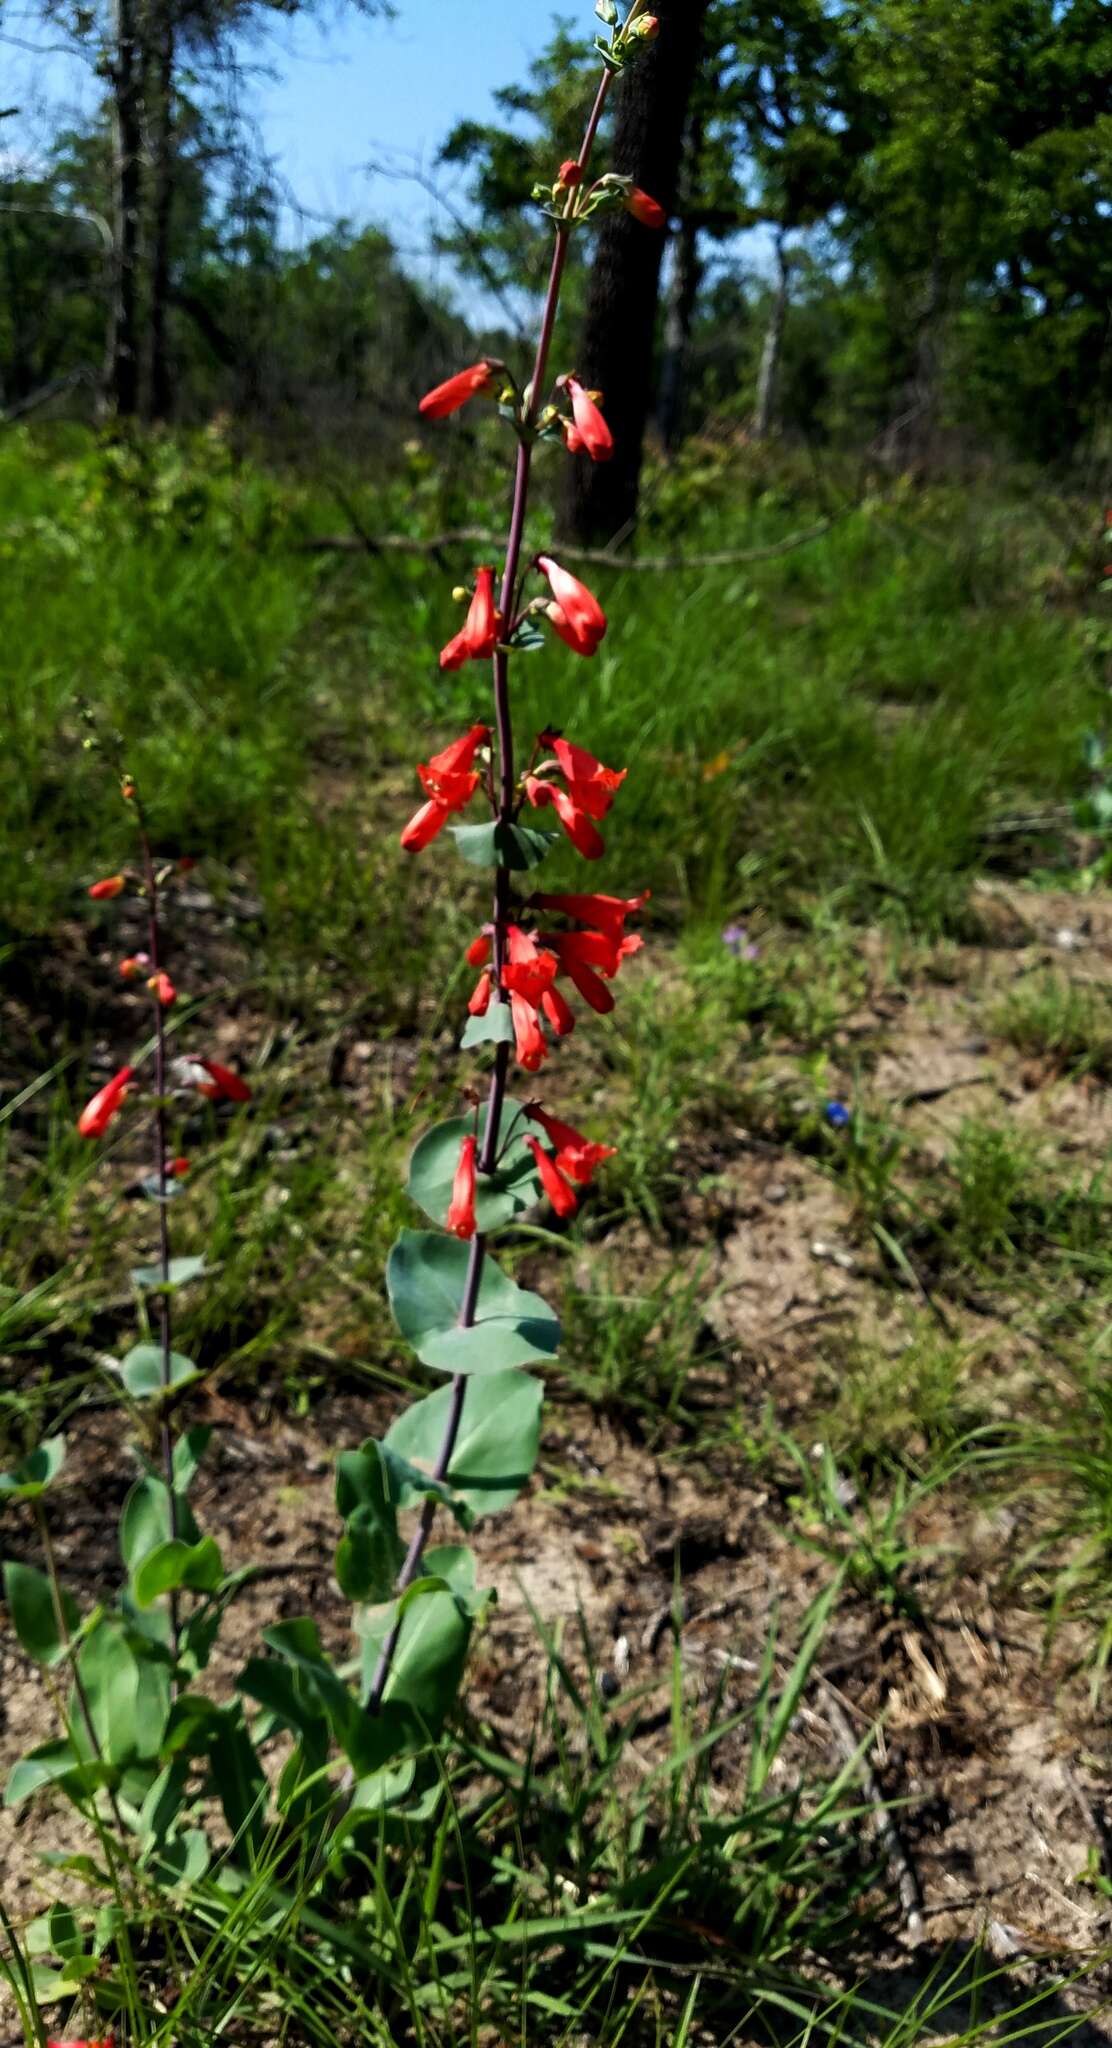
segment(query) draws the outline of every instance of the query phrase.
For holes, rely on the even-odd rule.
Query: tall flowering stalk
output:
[[[392,1703],[404,1708],[412,1657],[399,1677],[399,1650],[416,1591],[448,1597],[437,1637],[449,1666],[460,1660],[477,1602],[470,1553],[428,1551],[437,1505],[450,1506],[466,1528],[475,1514],[513,1498],[536,1459],[540,1388],[520,1367],[553,1357],[560,1327],[545,1303],[515,1287],[486,1254],[489,1234],[541,1199],[568,1218],[593,1174],[615,1148],[593,1143],[531,1098],[518,1102],[508,1094],[513,1065],[533,1075],[576,1022],[561,979],[598,1013],[614,1007],[609,984],[640,941],[625,925],[646,899],[587,894],[521,896],[521,875],[541,862],[559,834],[540,823],[548,810],[582,858],[595,862],[605,850],[599,829],[625,777],[558,731],[543,731],[520,771],[515,748],[510,681],[512,655],[535,643],[542,621],[579,657],[593,658],[607,631],[606,615],[594,594],[549,553],[524,558],[534,454],[541,440],[562,441],[572,457],[604,461],[614,452],[599,393],[588,392],[573,372],[560,374],[548,399],[553,332],[572,234],[598,213],[623,205],[649,226],[664,226],[663,211],[627,180],[608,174],[589,182],[589,165],[613,80],[658,27],[639,0],[621,17],[612,0],[599,0],[601,74],[579,153],[534,193],[555,226],[552,259],[531,375],[520,388],[504,363],[487,358],[449,377],[422,400],[422,415],[441,420],[482,395],[494,396],[517,441],[508,535],[500,577],[489,564],[476,569],[465,622],[440,653],[444,670],[490,659],[494,713],[417,768],[425,799],[401,835],[404,849],[419,854],[448,826],[466,860],[494,868],[490,920],[468,949],[468,961],[480,970],[461,1044],[494,1046],[485,1105],[425,1135],[410,1164],[409,1192],[448,1236],[405,1231],[391,1254],[387,1280],[398,1324],[424,1363],[450,1372],[450,1389],[416,1405],[380,1445],[363,1452],[380,1473],[377,1485],[341,1473],[340,1506],[348,1511],[349,1545],[369,1560],[351,1576],[351,1591],[370,1600],[366,1708],[376,1718]],[[398,1542],[392,1513],[419,1500],[419,1512],[385,1607],[383,1574],[369,1563],[371,1528]],[[471,1487],[464,1445],[482,1455],[487,1489]],[[492,815],[484,824],[454,823],[484,794]],[[430,1678],[435,1659],[415,1659]]]

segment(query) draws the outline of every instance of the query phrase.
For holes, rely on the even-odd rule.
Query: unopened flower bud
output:
[[[125,888],[125,878],[121,873],[97,881],[89,887],[87,893],[93,901],[110,900],[118,896]]]
[[[126,774],[121,781],[121,797],[126,801],[134,800],[136,793],[136,786],[134,780]]]
[[[136,980],[149,965],[149,956],[145,953],[139,953],[134,956],[128,956],[119,962],[119,972],[125,980]]]
[[[452,600],[457,603],[467,602],[471,594],[465,586],[456,585],[451,592]]]
[[[659,19],[654,15],[647,14],[639,17],[628,25],[627,34],[631,37],[636,37],[643,40],[652,40],[656,38],[659,32]]]
[[[574,189],[581,183],[583,174],[582,169],[577,160],[567,160],[560,166],[559,177],[559,184],[564,189]]]

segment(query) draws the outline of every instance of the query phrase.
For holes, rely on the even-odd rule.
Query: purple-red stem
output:
[[[166,1051],[163,1006],[157,984],[155,990],[155,1107],[153,1125],[156,1153],[154,1174],[159,1222],[159,1255],[160,1285],[155,1293],[159,1325],[160,1379],[164,1397],[172,1386],[172,1314],[169,1288],[170,1262],[166,1168],[167,1146],[166,1111]],[[161,969],[158,882],[146,820],[140,811],[139,823],[148,911],[148,937],[151,977],[156,979]],[[172,1431],[168,1411],[164,1404],[161,1420],[161,1451],[169,1502],[169,1525],[171,1540],[179,1540],[179,1521],[174,1474]],[[175,1667],[179,1651],[179,1603],[176,1589],[170,1595],[171,1646]]]
[[[532,430],[545,380],[571,232],[572,191],[568,200],[568,220],[558,226],[532,376],[522,420],[499,606],[504,621],[512,620],[528,507],[533,448]],[[499,646],[493,657],[493,681],[500,770],[498,824],[505,827],[513,823],[515,802],[513,733],[509,689],[509,651]],[[489,1174],[496,1163],[510,1061],[510,1044],[500,1041],[496,1049],[488,1099],[485,1131],[477,1168]],[[494,979],[500,1002],[508,1001],[502,983],[511,883],[510,869],[502,865],[496,869],[493,912]],[[450,1407],[433,1476],[439,1483],[447,1477],[461,1422],[468,1379],[459,1374],[453,1379]],[[437,1501],[431,1497],[425,1501],[395,1587],[399,1596],[417,1577],[434,1521]],[[478,1232],[472,1239],[458,1326],[471,1327],[475,1320],[486,1240]],[[368,1699],[367,1712],[378,1714],[400,1635],[401,1617],[397,1618],[382,1647]],[[614,74],[603,71],[577,161],[581,174],[586,171]]]

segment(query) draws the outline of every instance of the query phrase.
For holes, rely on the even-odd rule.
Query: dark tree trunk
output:
[[[147,421],[166,421],[172,408],[172,381],[168,350],[167,313],[170,295],[171,243],[174,185],[174,115],[173,92],[175,45],[172,9],[164,0],[152,7],[153,32],[148,60],[148,148],[151,171],[151,189],[148,221],[149,245],[147,269],[148,293],[143,402]]]
[[[581,456],[570,464],[561,520],[563,536],[581,544],[607,543],[627,536],[635,526],[645,430],[651,406],[656,319],[664,238],[621,211],[606,217],[601,227],[590,285],[578,370],[589,387],[601,389],[617,448],[610,464],[594,464]],[[671,213],[676,200],[687,120],[709,0],[658,0],[659,36],[648,51],[632,65],[618,86],[612,169],[631,178]]]
[[[672,455],[683,439],[692,326],[702,268],[698,251],[698,227],[685,218],[673,241],[672,265],[665,305],[664,340],[657,411],[658,425],[666,453]]]
[[[785,251],[784,230],[778,230],[775,240],[777,271],[776,287],[770,308],[759,370],[755,412],[752,427],[752,438],[756,441],[766,440],[772,431],[776,416],[784,333],[788,310],[790,286],[790,266]]]
[[[113,242],[104,375],[104,400],[108,410],[121,418],[134,417],[139,405],[139,366],[137,304],[137,249],[140,217],[141,141],[141,77],[135,0],[113,0],[113,58],[110,75],[112,95],[112,214]]]

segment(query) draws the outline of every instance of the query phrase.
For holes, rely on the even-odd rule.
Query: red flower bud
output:
[[[573,189],[579,186],[582,181],[583,171],[578,161],[573,159],[564,161],[560,167],[558,181],[559,185],[565,189]]]
[[[544,1191],[557,1215],[562,1218],[568,1218],[576,1211],[578,1200],[576,1192],[560,1171],[557,1165],[542,1148],[538,1140],[527,1135],[524,1141],[533,1154]]]
[[[191,1162],[186,1158],[181,1156],[166,1160],[165,1171],[167,1177],[177,1179],[183,1178],[190,1172]]]
[[[168,974],[164,971],[160,971],[148,979],[147,986],[163,1007],[170,1007],[177,1001],[177,992]]]
[[[574,651],[588,657],[593,656],[607,629],[606,616],[597,600],[587,587],[550,557],[541,555],[537,559],[537,564],[548,582],[555,604],[547,608],[547,615],[556,631]]]
[[[113,899],[121,893],[125,886],[125,877],[121,874],[118,874],[98,881],[89,887],[87,892],[90,898],[96,901]]]
[[[465,957],[469,965],[480,967],[485,965],[490,961],[492,953],[492,944],[490,936],[483,932],[475,938],[467,948]]]
[[[521,995],[511,993],[511,1013],[515,1036],[516,1055],[521,1065],[528,1071],[536,1071],[547,1055],[547,1042],[538,1022],[536,1012],[532,1005]]]
[[[452,1196],[446,1219],[447,1229],[461,1239],[469,1239],[475,1235],[476,1227],[475,1197],[476,1193],[476,1137],[468,1135],[462,1140],[459,1160],[453,1181]]]
[[[464,627],[443,648],[440,655],[440,667],[445,670],[454,670],[463,666],[468,659],[488,659],[495,651],[501,632],[501,616],[494,604],[494,569],[485,565],[476,571],[476,586]]]
[[[634,186],[626,198],[626,209],[642,224],[658,231],[667,225],[667,214],[658,202],[638,187]]]
[[[484,360],[459,372],[426,394],[420,402],[419,411],[426,418],[441,419],[455,412],[480,393],[492,387],[495,381],[491,362]]]
[[[96,1139],[104,1135],[125,1100],[134,1071],[131,1066],[124,1066],[90,1100],[80,1114],[77,1124],[78,1133],[84,1137]]]
[[[119,972],[125,980],[136,980],[150,963],[147,953],[140,953],[134,956],[128,956],[119,962]]]
[[[490,972],[484,970],[468,1003],[468,1010],[471,1015],[485,1015],[490,1005],[493,984]]]
[[[193,871],[197,865],[197,858],[190,855],[183,855],[178,858],[177,865],[179,872],[186,873]]]
[[[596,462],[609,461],[614,453],[613,435],[594,400],[577,379],[569,376],[564,382],[571,400],[575,430],[581,444]]]
[[[560,990],[554,986],[543,994],[541,1005],[542,1010],[555,1035],[559,1038],[570,1036],[576,1027],[574,1014]]]
[[[201,1055],[197,1063],[209,1075],[209,1081],[197,1083],[199,1092],[212,1101],[226,1100],[243,1103],[251,1099],[252,1091],[249,1085],[236,1073],[219,1063]]]

